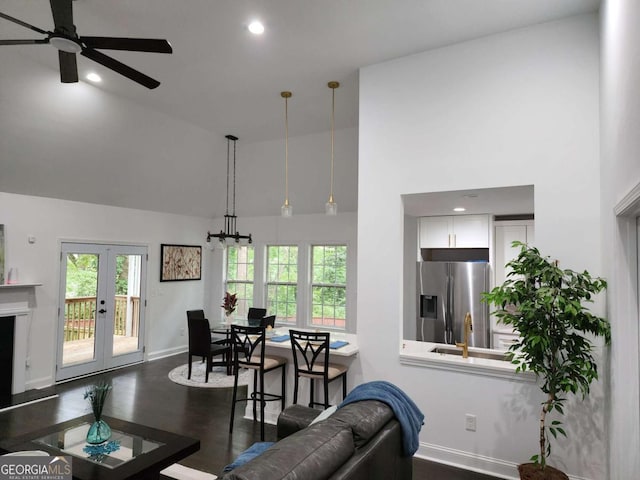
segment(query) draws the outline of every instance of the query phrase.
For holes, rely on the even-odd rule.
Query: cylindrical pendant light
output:
[[[284,91],[280,94],[285,100],[285,198],[284,203],[281,208],[281,216],[287,218],[292,216],[292,207],[289,202],[288,192],[288,99],[292,96],[292,92]]]
[[[333,81],[328,83],[328,87],[332,90],[332,99],[331,122],[331,153],[330,176],[330,192],[328,201],[325,205],[325,211],[327,215],[337,215],[337,204],[334,199],[333,191],[334,181],[334,134],[335,126],[334,122],[335,110],[335,89],[339,87],[339,82]]]

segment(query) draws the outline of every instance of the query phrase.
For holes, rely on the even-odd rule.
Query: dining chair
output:
[[[212,342],[213,343],[221,345],[229,345],[229,340],[226,335],[223,336],[210,333]],[[187,310],[186,312],[188,321],[190,318],[202,319],[206,318],[203,309],[197,310]],[[231,360],[229,358],[229,363]]]
[[[235,377],[234,383],[229,433],[233,433],[233,428],[236,402],[248,400],[253,401],[253,418],[256,422],[257,414],[256,403],[260,402],[261,441],[264,441],[264,424],[265,404],[269,401],[281,400],[281,409],[284,410],[286,399],[286,358],[277,356],[265,355],[265,327],[259,326],[258,327],[231,325],[231,338],[234,354],[233,368]],[[239,372],[240,368],[253,369],[253,392],[246,398],[237,398]],[[279,368],[282,368],[281,389],[281,394],[268,393],[264,391],[264,375]]]
[[[189,361],[188,366],[188,379],[191,379],[192,367],[192,356],[201,356],[206,362],[205,384],[208,382],[209,373],[213,365],[224,365],[227,370],[227,375],[231,375],[231,347],[228,345],[223,345],[212,343],[211,338],[209,321],[204,318],[189,318],[188,323],[189,351],[188,354]],[[223,362],[213,362],[213,356],[223,355]]]
[[[297,404],[299,377],[310,378],[310,388],[309,407],[313,408],[314,405],[323,405],[325,409],[329,407],[328,394],[329,383],[342,377],[342,395],[344,400],[346,395],[347,383],[347,375],[348,366],[329,363],[329,345],[330,334],[326,332],[312,332],[289,330],[294,364],[294,396],[293,403]],[[314,385],[316,380],[322,380],[324,392],[324,402],[316,402],[314,398]]]
[[[266,314],[266,309],[262,308],[250,307],[247,313],[247,321],[250,326],[255,326],[260,325],[259,320],[263,318]]]
[[[264,317],[260,320],[261,324],[260,326],[267,328],[268,327],[275,328],[275,325],[276,315],[270,315],[272,316],[268,316]]]

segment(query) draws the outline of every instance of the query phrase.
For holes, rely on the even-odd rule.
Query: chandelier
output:
[[[240,243],[241,239],[246,239],[250,245],[252,242],[252,234],[242,235],[236,230],[236,223],[237,217],[235,213],[236,195],[236,144],[238,137],[231,135],[226,135],[227,141],[227,165],[226,188],[226,212],[224,216],[224,230],[220,230],[220,232],[215,234],[208,232],[206,240],[207,244],[211,245],[211,238],[218,238],[219,244],[223,247],[230,242]],[[231,142],[233,142],[233,187],[232,192],[229,191],[230,177],[230,150]],[[229,209],[230,199],[232,208],[230,213]]]

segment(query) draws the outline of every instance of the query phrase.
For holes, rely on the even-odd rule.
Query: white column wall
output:
[[[637,233],[634,216],[615,219],[614,207],[630,192],[640,184],[640,62],[640,32],[637,27],[640,20],[640,3],[635,0],[605,0],[601,8],[602,55],[601,70],[602,185],[603,249],[605,273],[610,280],[608,294],[608,313],[612,323],[612,345],[609,369],[611,394],[609,409],[610,460],[609,479],[636,478],[640,469],[640,456],[634,453],[640,451],[639,333],[638,320]]]
[[[496,35],[363,68],[360,75],[358,238],[358,336],[363,380],[387,379],[404,388],[426,414],[419,453],[440,460],[515,478],[515,465],[526,461],[537,449],[537,417],[541,394],[536,386],[400,365],[398,356],[403,314],[403,219],[401,194],[535,184],[536,243],[543,253],[560,259],[566,268],[587,269],[594,275],[602,274],[599,199],[598,20],[591,14]],[[571,403],[566,419],[569,439],[555,443],[551,463],[573,475],[596,480],[606,475],[603,386],[595,385],[589,401]],[[464,413],[477,415],[477,432],[464,431]]]

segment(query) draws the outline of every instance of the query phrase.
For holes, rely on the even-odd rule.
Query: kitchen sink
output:
[[[509,361],[505,354],[506,353],[493,351],[473,350],[468,350],[468,357],[473,358],[478,358],[494,360],[505,361]],[[462,349],[454,347],[437,347],[430,351],[436,353],[450,355],[462,356]]]

